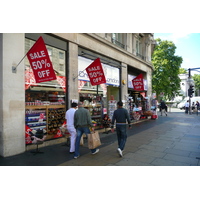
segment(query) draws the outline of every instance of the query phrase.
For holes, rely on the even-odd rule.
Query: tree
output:
[[[187,69],[183,68],[179,68],[179,74],[187,74]]]
[[[195,89],[195,95],[199,95],[199,92],[197,91],[200,91],[200,75],[198,74],[194,74],[192,77],[194,81]]]
[[[154,69],[152,77],[152,88],[155,93],[156,91],[156,93],[159,98],[159,95],[162,91],[164,94],[164,99],[169,100],[170,100],[175,97],[175,95],[179,93],[180,87],[180,83],[181,81],[178,75],[179,73],[179,69],[182,62],[182,57],[180,57],[175,55],[174,56],[176,47],[175,44],[171,41],[166,41],[168,40],[163,41],[159,38],[158,40],[157,38],[157,45],[155,48],[152,58],[152,63],[154,67]]]

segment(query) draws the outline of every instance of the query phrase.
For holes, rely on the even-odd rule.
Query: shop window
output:
[[[37,83],[35,81],[34,75],[27,58],[25,58],[25,97],[26,109],[25,114],[26,130],[33,131],[41,130],[45,130],[47,134],[46,139],[51,139],[59,137],[63,137],[60,131],[60,127],[65,124],[65,115],[66,85],[65,68],[66,64],[65,57],[65,52],[57,48],[46,45],[49,56],[50,56],[57,79],[52,81],[47,82]],[[25,51],[28,52],[32,45],[36,42],[25,38]],[[59,62],[62,57],[62,63]]]
[[[63,52],[59,52],[59,57],[60,59],[64,59],[64,53]]]
[[[52,49],[51,48],[47,48],[48,54],[51,58],[52,55]]]

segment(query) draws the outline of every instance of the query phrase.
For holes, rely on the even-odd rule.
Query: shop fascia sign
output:
[[[133,88],[132,80],[137,77],[129,74],[128,75],[128,88]],[[146,79],[143,79],[144,86],[144,90],[148,91],[146,90],[148,90],[148,86],[147,81]]]
[[[102,65],[104,72],[106,80],[106,84],[109,85],[119,86],[120,85],[119,78],[119,69],[102,63]],[[78,59],[78,72],[79,70],[78,80],[86,81],[88,82],[90,81],[87,72],[85,70],[93,61],[94,60],[87,59],[79,56]]]

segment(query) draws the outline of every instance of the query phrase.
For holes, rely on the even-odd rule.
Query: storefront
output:
[[[37,134],[38,130],[39,131],[46,135],[46,140],[55,138],[62,137],[61,133],[60,128],[65,122],[66,100],[66,67],[67,59],[66,55],[67,49],[67,43],[44,34],[42,36],[45,41],[47,50],[54,68],[57,80],[50,81],[48,82],[36,83],[34,76],[27,57],[25,59],[25,120],[26,140],[26,144],[32,143],[33,138],[29,137],[33,134]],[[38,34],[27,34],[25,40],[25,51],[27,52],[31,48],[35,41],[38,37]]]
[[[147,97],[147,93],[148,87],[147,80],[145,79],[143,79],[144,89],[143,91],[135,91],[133,87],[132,80],[138,76],[134,75],[128,74],[128,91],[129,97],[128,95],[129,107],[129,112],[132,119],[137,118],[136,114],[137,114],[143,118],[146,118],[147,114],[148,116],[148,112],[150,108],[150,106],[149,97]]]
[[[32,145],[26,146],[27,143],[32,143],[28,131],[41,129],[46,131],[46,140],[43,146],[53,145],[64,141],[67,139],[62,137],[59,131],[59,127],[62,126],[65,120],[64,113],[70,106],[71,100],[83,101],[91,112],[93,119],[100,123],[104,114],[108,114],[111,119],[113,111],[116,109],[116,102],[120,100],[124,101],[126,107],[129,98],[134,99],[134,103],[144,96],[141,95],[145,92],[145,98],[151,96],[152,90],[151,82],[153,69],[152,64],[146,60],[142,60],[132,52],[134,34],[128,32],[125,47],[131,48],[121,48],[113,42],[111,34],[103,33],[51,33],[47,34],[41,33],[0,33],[0,40],[1,47],[0,56],[1,62],[0,73],[0,91],[1,95],[0,104],[0,130],[1,134],[0,147],[0,155],[7,157],[18,154],[36,146]],[[31,46],[37,41],[40,36],[43,38],[53,65],[57,79],[53,81],[36,84],[26,53],[30,50]],[[97,86],[91,86],[90,82],[84,69],[97,58],[100,58],[106,78],[107,83]],[[136,76],[142,72],[145,78],[148,82],[149,86],[148,90],[138,92],[134,91],[132,87],[128,88],[128,74]],[[25,131],[27,136],[25,143]],[[42,62],[43,66],[45,66],[45,61]]]
[[[91,85],[87,74],[85,70],[94,60],[95,59],[90,59],[85,57],[79,56],[78,59],[78,69],[79,73],[78,80],[79,101],[83,102],[85,107],[89,109],[93,121],[97,124],[97,128],[102,128],[102,120],[106,114],[107,116],[108,114],[109,118],[112,118],[113,111],[117,108],[113,104],[113,102],[116,102],[120,97],[119,98],[120,90],[119,88],[120,84],[120,69],[104,63],[102,58],[101,62],[104,72],[106,79],[106,84],[101,84],[97,86],[93,86]]]

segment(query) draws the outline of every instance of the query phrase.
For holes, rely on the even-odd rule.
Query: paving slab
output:
[[[171,160],[167,160],[165,159],[156,158],[151,164],[155,166],[188,166],[188,164],[183,162],[184,163],[175,161]]]
[[[198,164],[198,160],[190,157],[183,156],[171,154],[166,154],[163,158],[163,159],[168,160],[175,161],[179,162],[184,163],[190,166],[196,166]]]

